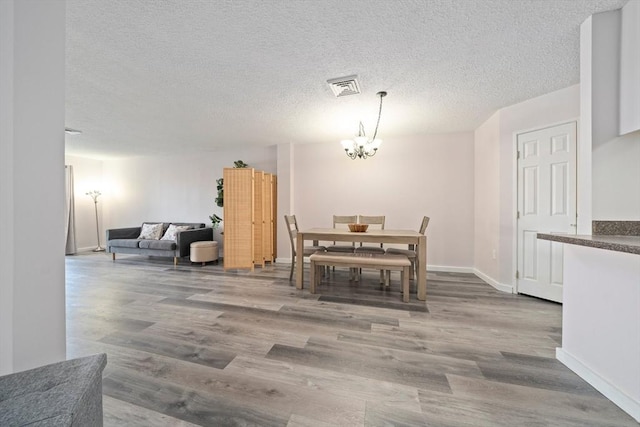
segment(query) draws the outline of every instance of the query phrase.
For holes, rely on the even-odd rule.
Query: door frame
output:
[[[566,124],[575,123],[576,129],[576,211],[577,230],[582,230],[581,221],[586,221],[591,222],[591,212],[580,211],[580,199],[584,196],[582,191],[587,191],[589,195],[588,198],[590,201],[590,189],[584,188],[580,177],[587,173],[590,178],[591,174],[591,168],[590,164],[591,156],[591,146],[587,147],[586,144],[590,144],[590,139],[581,144],[582,138],[580,132],[580,120],[578,116],[577,118],[569,119],[538,126],[513,132],[512,137],[512,217],[513,221],[512,236],[512,272],[511,279],[513,284],[512,288],[514,294],[519,294],[518,283],[516,276],[518,268],[518,234],[517,230],[518,222],[517,216],[518,208],[518,160],[517,156],[518,146],[518,136],[527,133],[541,130]],[[580,153],[588,152],[588,157]]]

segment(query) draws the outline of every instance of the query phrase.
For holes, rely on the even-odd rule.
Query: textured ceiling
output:
[[[232,0],[67,0],[66,126],[84,131],[82,135],[66,136],[66,154],[102,158],[271,145],[283,143],[335,143],[356,133],[360,119],[371,136],[379,107],[376,92],[386,90],[389,94],[384,101],[379,137],[388,141],[400,136],[473,130],[498,109],[579,82],[579,25],[592,13],[621,8],[628,0]],[[336,98],[325,80],[357,73],[362,94]]]

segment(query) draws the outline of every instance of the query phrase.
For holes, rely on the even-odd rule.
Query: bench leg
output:
[[[384,286],[387,287],[391,286],[390,285],[390,275],[391,271],[390,270],[386,270],[385,278],[384,282]]]
[[[315,262],[311,260],[310,267],[310,293],[315,295],[316,291],[316,287],[318,272],[318,268]]]
[[[403,302],[407,303],[408,301],[409,303],[409,267],[404,267],[401,273],[402,288],[403,296]]]
[[[112,261],[115,261],[116,259],[116,253],[114,253],[116,252],[112,253]]]
[[[174,267],[177,266],[178,262],[178,257],[174,257]]]

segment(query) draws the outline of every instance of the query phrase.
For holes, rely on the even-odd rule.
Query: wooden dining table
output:
[[[427,257],[426,236],[414,230],[368,230],[365,232],[352,232],[346,229],[326,228],[310,228],[312,229],[300,230],[297,234],[296,248],[304,248],[304,241],[326,241],[366,243],[409,244],[415,245],[416,251],[416,264],[417,298],[422,301],[426,300],[426,273]],[[296,261],[296,285],[297,289],[303,289],[304,277],[304,250],[297,250]]]

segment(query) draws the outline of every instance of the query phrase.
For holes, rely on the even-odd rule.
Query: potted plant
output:
[[[223,207],[223,178],[220,178],[216,180],[217,186],[217,197],[215,198],[215,202],[218,207]]]
[[[224,203],[224,193],[223,195],[224,182],[223,178],[216,179],[217,189],[217,197],[215,198],[215,202],[218,207],[223,207]],[[234,161],[234,168],[246,168],[250,166],[241,160],[236,160],[238,161]]]
[[[213,214],[209,216],[209,217],[212,223],[212,228],[214,229],[218,228],[219,225],[222,220],[223,219],[216,214]]]

